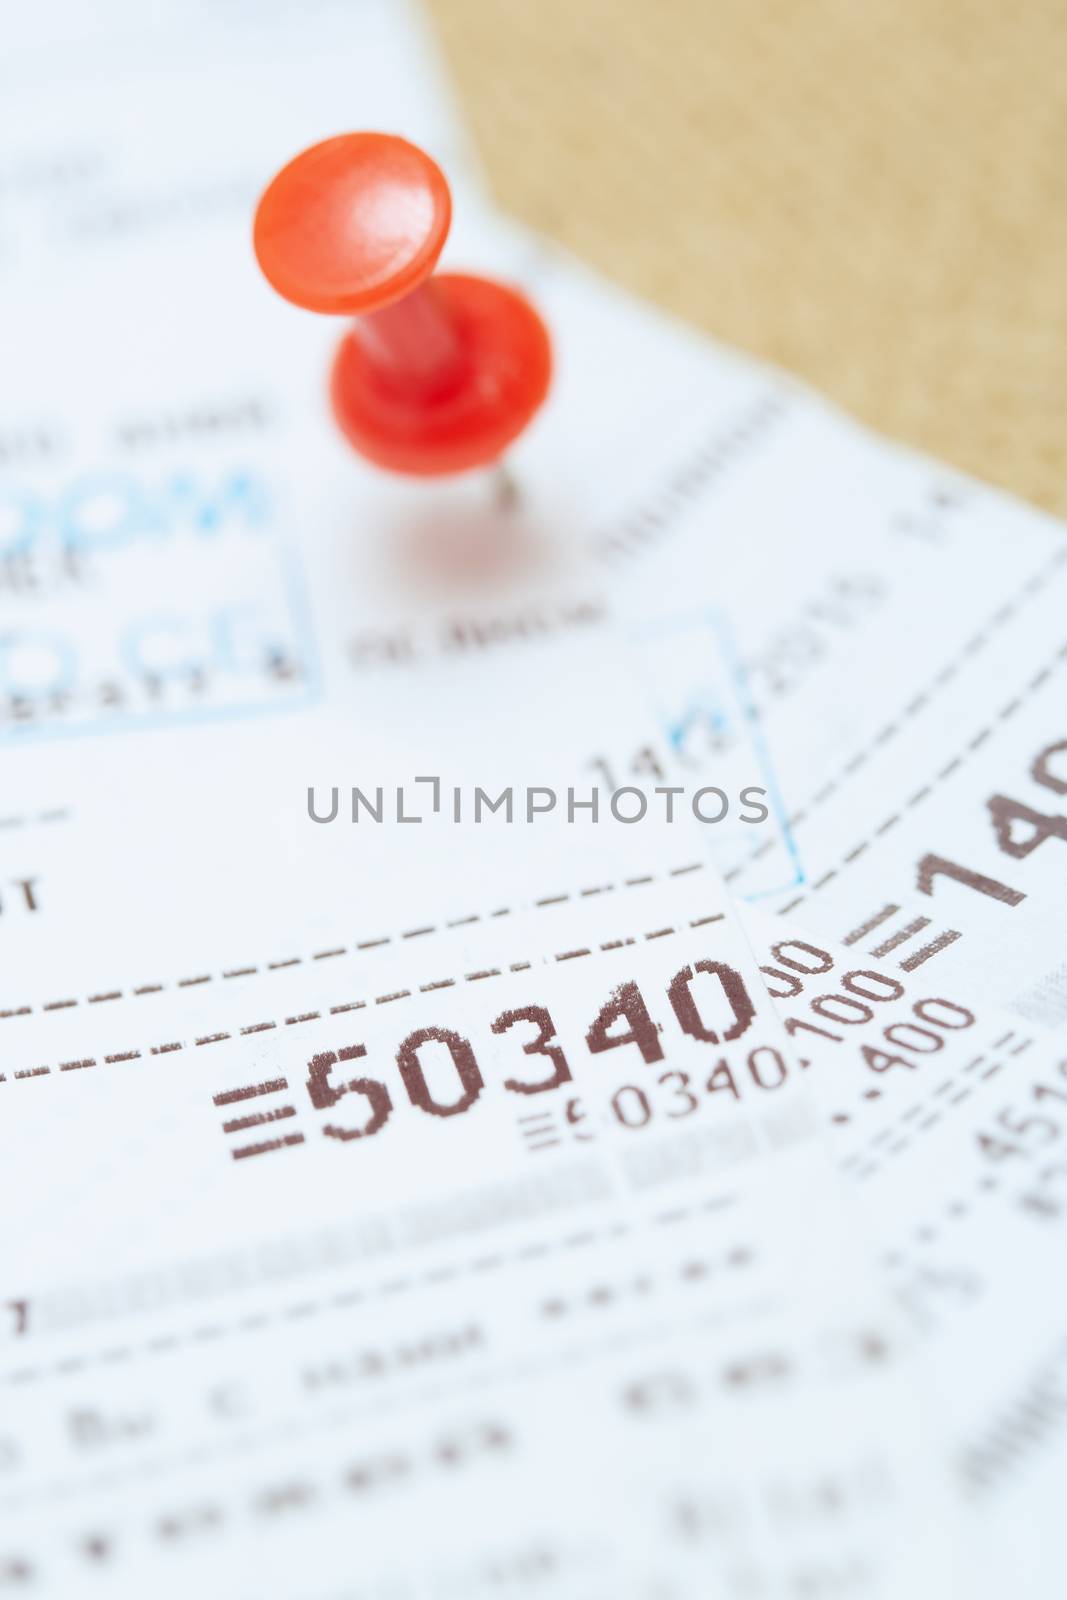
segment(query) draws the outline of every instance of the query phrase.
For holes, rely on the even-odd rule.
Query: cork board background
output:
[[[429,0],[429,9],[498,200],[609,275],[719,337],[794,371],[877,428],[1067,516],[1067,0],[624,0]]]

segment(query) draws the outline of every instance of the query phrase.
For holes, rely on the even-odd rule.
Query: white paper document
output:
[[[745,918],[768,988],[822,1106],[838,1172],[855,1190],[855,1202],[874,1239],[877,1263],[925,1348],[947,1432],[947,1460],[975,1529],[977,1561],[971,1592],[996,1595],[1021,1562],[1016,1542],[1025,1529],[1025,1593],[1053,1595],[1059,1583],[1056,1495],[1065,1462],[1063,1363],[1067,1297],[1060,1268],[1063,1258],[1067,1050],[1062,1029],[1048,1034],[986,1004],[965,1005],[919,970],[907,973],[843,946],[828,946],[792,922],[750,909]]]
[[[917,1600],[1018,1591],[1053,1600],[1067,1579],[1056,1501],[1065,1452],[1064,1298],[1067,808],[1067,538],[1054,521],[876,439],[780,375],[718,349],[603,282],[492,210],[422,20],[406,7],[275,4],[42,9],[21,19],[0,77],[9,116],[0,191],[0,585],[0,1595],[271,1596],[281,1600]],[[249,243],[256,194],[301,144],[356,126],[397,129],[434,152],[454,184],[455,224],[443,262],[517,283],[550,325],[556,366],[547,407],[508,455],[508,475],[409,482],[380,473],[350,452],[329,418],[325,376],[341,327],[283,305],[259,278]]]
[[[215,1037],[192,1055],[172,1051],[9,1084],[18,1136],[3,1162],[38,1174],[15,1267],[21,1297],[9,1305],[5,1398],[23,1564],[56,1593],[74,1592],[98,1570],[131,1587],[220,1580],[230,1592],[260,1592],[269,1583],[308,1593],[308,1538],[327,1538],[368,1505],[358,1571],[408,1594],[482,1581],[464,1563],[471,1536],[448,1511],[465,1480],[487,1507],[494,1561],[545,1563],[558,1593],[684,1593],[711,1571],[726,1594],[786,1586],[807,1571],[863,1573],[864,1593],[888,1595],[953,1563],[947,1523],[903,1549],[899,1537],[922,1496],[948,1495],[935,1459],[915,1474],[927,1427],[906,1334],[865,1267],[817,1133],[812,1102],[716,879],[696,874],[517,918],[458,940],[459,972],[442,974],[443,953],[415,943],[366,963],[367,998]],[[71,1214],[93,1215],[94,1249],[62,1226]],[[818,1510],[825,1493],[846,1497],[843,1527]],[[398,1532],[414,1516],[425,1533],[415,1549]],[[480,944],[498,966],[464,972]],[[67,1154],[61,1176],[49,1160],[59,1138]]]

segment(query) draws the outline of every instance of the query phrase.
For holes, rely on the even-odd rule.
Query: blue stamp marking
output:
[[[705,831],[716,866],[727,876],[744,867],[745,881],[740,887],[744,899],[756,900],[784,893],[805,881],[805,874],[758,713],[753,705],[748,679],[727,618],[711,609],[643,624],[631,631],[644,682],[673,756],[690,789],[705,785],[719,787],[730,797],[731,810],[721,823],[707,824]],[[757,786],[770,816],[762,823],[742,822],[735,796]]]
[[[83,473],[62,484],[0,490],[0,743],[16,743],[284,712],[321,698],[320,672],[300,565],[280,532],[277,500],[266,473],[241,467],[173,471],[151,476],[129,470]]]

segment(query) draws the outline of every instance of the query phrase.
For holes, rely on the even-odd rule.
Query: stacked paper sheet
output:
[[[1067,1314],[1060,1267],[1067,1224],[1067,724],[1067,539],[1055,521],[876,439],[785,378],[707,344],[505,221],[489,206],[418,18],[392,2],[271,7],[43,8],[19,23],[0,80],[12,113],[0,171],[3,391],[0,401],[0,1163],[4,1176],[0,1382],[0,1594],[600,1600],[1061,1596],[1067,1576],[1057,1490],[1067,1463]],[[360,463],[329,426],[322,383],[335,328],[280,305],[257,277],[247,238],[255,194],[280,161],[307,142],[353,126],[396,128],[435,151],[461,198],[447,259],[520,282],[550,322],[559,363],[549,407],[510,459],[518,499],[503,506],[485,478],[410,486]]]

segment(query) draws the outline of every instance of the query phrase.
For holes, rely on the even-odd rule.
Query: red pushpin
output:
[[[254,224],[254,248],[261,269],[277,292],[300,307],[324,313],[358,314],[335,357],[331,383],[332,406],[340,426],[355,448],[382,467],[417,475],[444,474],[493,463],[524,428],[546,396],[551,370],[550,342],[545,326],[532,306],[515,289],[474,276],[432,273],[451,225],[451,196],[444,174],[427,154],[398,136],[356,132],[332,138],[303,151],[277,174],[259,201]]]

